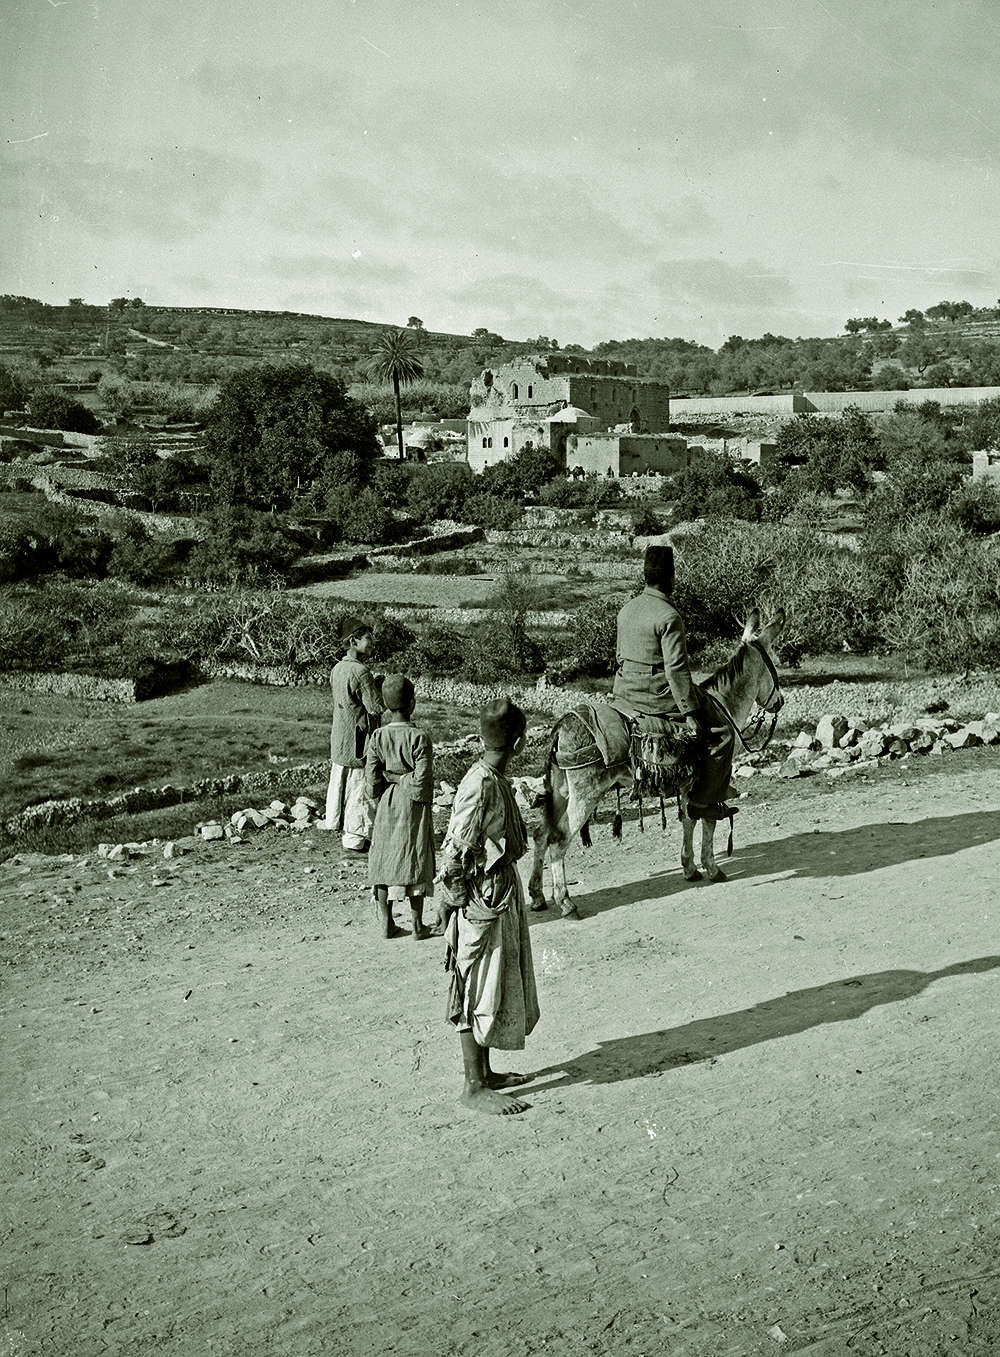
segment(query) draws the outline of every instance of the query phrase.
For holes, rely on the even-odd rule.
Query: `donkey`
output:
[[[564,918],[580,917],[568,896],[564,861],[573,834],[580,832],[583,843],[589,845],[589,823],[605,793],[614,787],[631,787],[634,773],[628,758],[609,767],[602,760],[580,768],[561,768],[556,761],[558,751],[568,755],[589,739],[577,722],[562,717],[554,728],[546,772],[543,824],[535,833],[534,863],[529,888],[533,910],[547,909],[542,884],[543,867],[548,853],[553,885],[553,901]],[[785,614],[781,610],[762,628],[758,610],[753,611],[747,622],[737,652],[701,686],[738,733],[745,728],[755,706],[775,720],[783,702],[770,650],[784,626]],[[695,865],[694,832],[696,820],[688,814],[687,794],[694,781],[690,776],[682,785],[677,796],[683,831],[681,863],[685,879],[694,882],[702,878]],[[701,864],[710,882],[724,882],[727,878],[714,856],[715,819],[702,819]]]

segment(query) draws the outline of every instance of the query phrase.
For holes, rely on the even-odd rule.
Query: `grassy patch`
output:
[[[45,800],[106,798],[136,787],[191,784],[201,779],[320,761],[329,758],[330,702],[327,688],[270,688],[222,680],[126,708],[39,694],[0,693],[0,820]],[[475,713],[436,702],[420,703],[415,719],[437,744],[477,730]]]

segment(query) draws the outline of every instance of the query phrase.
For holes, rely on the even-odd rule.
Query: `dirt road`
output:
[[[1000,1136],[996,1018],[1000,976],[1000,759],[983,749],[828,787],[817,778],[762,791],[743,807],[727,886],[689,885],[679,876],[676,839],[627,825],[623,848],[598,826],[593,849],[570,858],[582,923],[535,915],[532,932],[543,1016],[525,1054],[497,1065],[535,1071],[526,1115],[494,1121],[460,1109],[458,1040],[441,1023],[444,988],[440,942],[379,941],[357,867],[343,867],[328,837],[266,838],[235,848],[205,844],[171,864],[154,858],[111,880],[107,862],[17,861],[0,867],[4,1101],[0,1353],[70,1357],[160,1354],[524,1357],[531,1353],[699,1356],[985,1353],[1000,1340]]]

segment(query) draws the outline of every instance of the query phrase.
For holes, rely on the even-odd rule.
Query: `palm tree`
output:
[[[377,343],[375,351],[368,364],[368,373],[374,381],[392,382],[395,399],[398,450],[399,460],[404,458],[400,392],[401,384],[411,383],[423,375],[423,366],[415,352],[416,343],[413,329],[399,329],[384,333]]]

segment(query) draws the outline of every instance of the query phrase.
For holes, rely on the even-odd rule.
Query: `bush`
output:
[[[405,530],[375,491],[369,487],[359,489],[356,485],[342,484],[328,488],[323,505],[323,512],[329,516],[343,541],[376,545],[390,545],[405,536]]]
[[[466,648],[462,674],[471,681],[479,683],[503,682],[542,672],[544,659],[540,646],[527,633],[527,613],[540,602],[540,591],[526,571],[511,571],[500,576],[492,605],[485,617],[472,628]]]
[[[635,536],[653,536],[661,534],[664,530],[663,522],[646,501],[636,501],[630,509],[630,518],[632,531]]]
[[[239,506],[222,505],[209,514],[206,538],[195,545],[188,558],[186,573],[191,579],[216,584],[254,583],[263,580],[282,580],[286,578],[295,559],[301,553],[298,545],[283,534],[277,521],[272,516]]]
[[[517,523],[521,516],[521,504],[489,494],[481,493],[467,497],[461,515],[462,521],[491,530],[509,530]]]
[[[761,487],[755,479],[722,454],[707,453],[693,462],[672,480],[672,495],[675,499],[675,516],[682,521],[700,518],[732,518],[756,521],[761,517]]]
[[[892,647],[908,661],[922,668],[942,670],[992,667],[1000,663],[1000,558],[993,542],[965,535],[957,526],[941,518],[935,523],[924,521],[901,534],[902,585],[883,621],[884,634]]]
[[[89,672],[123,673],[127,652],[126,639],[131,601],[117,590],[54,579],[41,587],[22,586],[9,588],[0,595],[0,669],[55,671],[84,668]]]
[[[413,642],[397,658],[400,670],[412,676],[426,675],[451,675],[460,670],[464,662],[467,643],[465,635],[456,626],[432,624],[416,636]]]
[[[484,573],[481,565],[475,558],[463,557],[452,558],[437,556],[415,558],[413,574],[432,575],[455,577],[478,575]]]
[[[438,519],[460,519],[474,482],[472,473],[465,463],[445,463],[436,465],[418,467],[408,483],[405,502],[408,511],[418,524],[426,524]]]
[[[81,403],[71,400],[60,391],[46,386],[37,386],[32,390],[28,402],[28,416],[33,425],[46,429],[95,434],[101,431],[100,421]]]

